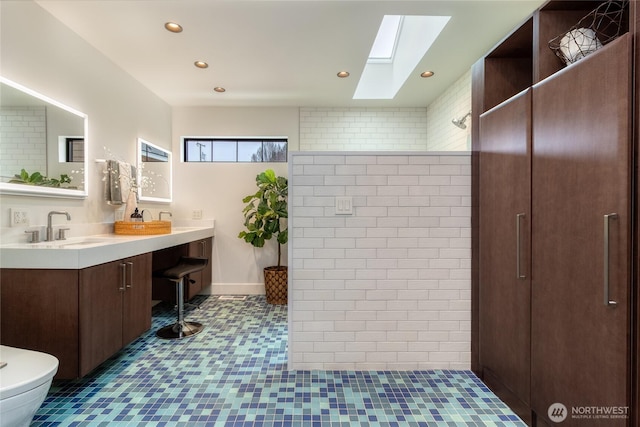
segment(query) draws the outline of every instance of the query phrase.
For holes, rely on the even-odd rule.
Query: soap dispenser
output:
[[[131,215],[130,220],[133,222],[142,222],[143,220],[143,218],[141,214],[140,213],[138,208],[135,208],[135,210]]]

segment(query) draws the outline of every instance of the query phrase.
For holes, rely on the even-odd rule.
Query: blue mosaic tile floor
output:
[[[161,305],[154,308],[152,329],[84,378],[76,381],[56,381],[31,425],[40,426],[240,426],[244,427],[291,426],[371,426],[392,427],[453,426],[525,426],[522,422],[469,371],[422,371],[414,372],[392,371],[287,371],[287,307],[267,305],[263,296],[250,296],[244,301],[222,301],[214,297],[197,296],[202,309],[188,313],[187,320],[198,320],[206,326],[203,332],[189,339],[169,341],[155,338],[155,330],[173,321],[176,316],[169,306]]]

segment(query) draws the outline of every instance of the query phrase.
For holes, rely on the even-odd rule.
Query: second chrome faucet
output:
[[[52,225],[52,215],[66,215],[67,220],[70,221],[71,217],[69,213],[65,211],[51,211],[48,213],[46,233],[46,237],[45,241],[52,241],[56,240],[54,236],[54,233]],[[60,239],[64,239],[64,233],[61,229]]]

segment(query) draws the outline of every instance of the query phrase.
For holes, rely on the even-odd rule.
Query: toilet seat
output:
[[[0,361],[8,363],[6,367],[0,368],[0,400],[4,400],[36,388],[53,377],[57,371],[59,362],[57,358],[51,355],[45,353],[0,345]]]

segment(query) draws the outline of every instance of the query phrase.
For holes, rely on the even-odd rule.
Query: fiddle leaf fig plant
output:
[[[242,202],[247,204],[243,210],[246,230],[240,232],[237,236],[256,247],[263,247],[266,241],[275,236],[278,243],[278,267],[281,267],[281,246],[288,242],[288,231],[286,225],[283,226],[282,220],[288,218],[287,198],[288,194],[288,178],[276,176],[273,170],[269,169],[256,176],[257,193],[244,197]]]

